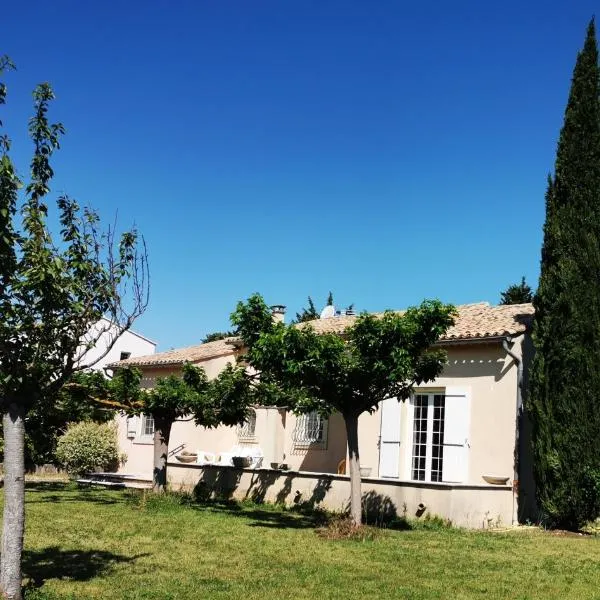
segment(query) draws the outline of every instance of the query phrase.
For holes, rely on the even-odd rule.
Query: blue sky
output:
[[[50,80],[58,96],[51,115],[68,129],[55,163],[54,192],[65,192],[97,209],[108,223],[117,213],[122,228],[135,222],[148,243],[152,279],[151,304],[135,328],[159,342],[160,349],[196,344],[206,332],[228,328],[228,317],[236,302],[259,290],[269,303],[285,303],[292,316],[311,294],[320,309],[330,289],[341,307],[353,302],[360,311],[399,308],[433,297],[455,303],[498,300],[500,291],[523,276],[537,284],[546,175],[551,169],[576,54],[582,44],[587,23],[599,5],[586,0],[554,2],[259,1],[14,2],[4,7],[0,25],[1,53],[9,53],[19,68],[9,79],[9,105],[2,111],[20,171],[27,173],[30,146],[25,134],[34,84]]]

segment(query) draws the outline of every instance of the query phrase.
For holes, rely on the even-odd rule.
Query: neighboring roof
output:
[[[454,324],[440,341],[448,341],[469,340],[519,334],[525,331],[534,313],[533,304],[524,304],[491,306],[487,303],[476,303],[456,306],[458,313]],[[340,333],[353,324],[358,316],[339,316],[326,319],[318,319],[306,322],[301,326],[312,326],[317,333]],[[384,313],[375,313],[379,316]]]
[[[533,304],[526,304],[491,306],[487,303],[457,305],[458,315],[454,324],[441,340],[442,342],[469,341],[515,335],[525,333],[534,313]],[[145,356],[135,357],[113,363],[108,367],[178,365],[187,362],[195,363],[220,356],[233,355],[236,351],[236,338],[232,337],[181,349],[177,349]],[[353,324],[357,316],[345,316],[317,319],[297,325],[301,327],[312,326],[317,333],[340,333]]]
[[[128,329],[123,333],[129,333],[154,345],[155,347],[158,343],[154,341],[138,332],[133,330],[134,329]],[[112,324],[113,322],[109,319],[105,317],[103,317],[99,320],[105,321]]]
[[[224,356],[234,354],[235,348],[231,343],[232,338],[226,338],[226,339],[209,342],[198,345],[180,349],[175,349],[167,351],[143,356],[133,357],[112,363],[107,368],[134,366],[159,366],[178,365],[187,362],[199,362],[220,356]]]

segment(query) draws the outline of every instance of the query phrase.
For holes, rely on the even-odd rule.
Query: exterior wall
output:
[[[470,391],[470,420],[468,434],[468,467],[463,485],[411,483],[410,463],[412,452],[409,402],[402,403],[400,414],[400,478],[391,480],[377,479],[377,485],[392,486],[395,506],[434,502],[432,512],[446,516],[457,523],[468,523],[472,526],[483,520],[485,514],[499,515],[503,523],[511,523],[516,505],[509,487],[488,485],[482,478],[483,474],[508,477],[510,483],[514,476],[514,463],[517,387],[517,367],[498,342],[486,344],[467,344],[448,347],[448,363],[440,378],[418,391],[443,391],[449,386]],[[236,444],[260,446],[264,454],[263,466],[284,462],[293,471],[325,473],[336,473],[339,462],[347,456],[345,427],[341,415],[330,416],[326,444],[301,447],[294,443],[295,415],[276,408],[256,408],[256,432],[253,440],[239,440],[236,428],[224,427],[208,430],[198,427],[192,422],[174,423],[169,449],[201,450],[214,453],[227,452]],[[362,467],[369,468],[371,478],[379,478],[379,448],[381,425],[381,409],[371,414],[362,414],[359,421],[359,441]],[[149,476],[152,470],[152,440],[127,440],[125,420],[120,419],[120,441],[129,458],[122,469],[126,472]],[[216,376],[233,357],[216,358],[200,363],[211,377]],[[144,369],[145,384],[151,386],[156,379],[178,369]],[[520,356],[522,337],[511,348]],[[509,495],[511,504],[510,513],[504,504]],[[343,489],[345,484],[337,483],[332,487]],[[339,493],[332,502],[332,506],[339,502]]]
[[[91,367],[95,370],[102,370],[106,365],[120,360],[122,352],[129,352],[131,357],[136,357],[154,354],[156,347],[156,343],[138,334],[129,330],[122,333],[108,353]],[[82,356],[80,363],[87,364],[91,364],[103,354],[118,333],[116,327],[111,327],[109,321],[103,319],[101,322],[91,329],[90,336],[92,339],[100,332],[102,328],[108,327],[107,331],[103,333],[97,343]]]
[[[427,513],[447,518],[456,526],[475,528],[495,527],[511,523],[513,503],[511,486],[429,484],[410,482],[403,482],[368,478],[363,480],[362,489],[363,502],[367,510],[367,522],[373,522],[393,516],[419,517]],[[169,463],[169,482],[174,489],[195,490],[201,495],[282,503],[289,505],[301,503],[337,511],[346,511],[349,505],[350,486],[349,477],[324,473],[288,472],[265,469],[252,470],[229,467],[202,467]]]
[[[512,479],[514,474],[514,463],[517,387],[517,367],[499,343],[491,344],[473,344],[448,347],[448,363],[440,377],[426,386],[421,387],[416,391],[443,391],[447,386],[458,387],[470,390],[469,462],[467,480],[463,483],[474,484],[483,484],[482,475],[504,476]],[[359,443],[362,466],[371,468],[371,475],[379,475],[379,441],[381,422],[381,409],[371,414],[362,414],[359,420]],[[405,401],[401,405],[400,468],[400,480],[410,480],[411,440],[409,402]],[[520,340],[512,347],[515,354],[520,354]]]
[[[346,458],[347,441],[344,421],[339,413],[329,416],[327,428],[327,437],[324,444],[312,444],[308,446],[299,445],[293,440],[297,417],[289,411],[286,415],[285,434],[285,452],[283,462],[287,463],[288,467],[292,470],[315,472],[336,473],[340,462]]]
[[[230,449],[237,441],[236,429],[229,427],[221,427],[211,430],[196,426],[193,421],[175,422],[172,428],[169,447],[170,451],[179,448],[191,451],[199,449],[212,452],[224,452]],[[120,451],[126,454],[126,459],[120,468],[120,472],[151,478],[153,469],[153,439],[142,435],[142,421],[141,417],[135,417],[136,435],[130,439],[127,434],[128,423],[125,414],[117,416],[118,435]],[[158,378],[181,373],[181,368],[177,364],[161,367],[142,367],[142,387],[151,388]],[[204,368],[209,378],[215,377],[228,363],[234,361],[233,355],[213,358],[198,364]]]

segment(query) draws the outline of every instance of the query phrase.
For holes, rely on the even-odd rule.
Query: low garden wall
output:
[[[200,496],[279,503],[288,505],[299,504],[341,512],[348,508],[350,493],[350,478],[345,475],[296,471],[281,471],[269,469],[244,469],[227,466],[204,466],[175,463],[168,463],[169,482],[173,489],[194,490]],[[362,478],[363,503],[370,521],[386,520],[393,516],[420,517],[426,514],[439,516],[449,520],[456,526],[472,528],[484,528],[511,525],[513,512],[513,494],[511,486],[475,485],[411,482],[373,478]]]

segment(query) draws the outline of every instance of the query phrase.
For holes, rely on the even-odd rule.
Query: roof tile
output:
[[[453,325],[441,341],[465,341],[519,334],[525,332],[534,314],[533,304],[526,304],[491,306],[487,303],[477,303],[457,306],[458,315]],[[236,353],[235,338],[226,339],[139,357],[134,357],[111,364],[110,367],[143,366],[158,366],[178,365],[188,362],[196,363],[220,356],[232,355]],[[317,333],[341,333],[355,322],[357,316],[343,316],[319,319],[300,324],[299,327],[312,326]]]
[[[455,320],[455,324],[448,331],[441,341],[465,340],[518,334],[525,331],[534,313],[533,304],[526,304],[491,306],[487,303],[477,303],[457,306],[458,315]],[[317,333],[341,333],[355,322],[357,316],[339,316],[326,319],[318,319],[304,323],[300,326],[312,326]],[[384,313],[375,313],[380,316]]]

